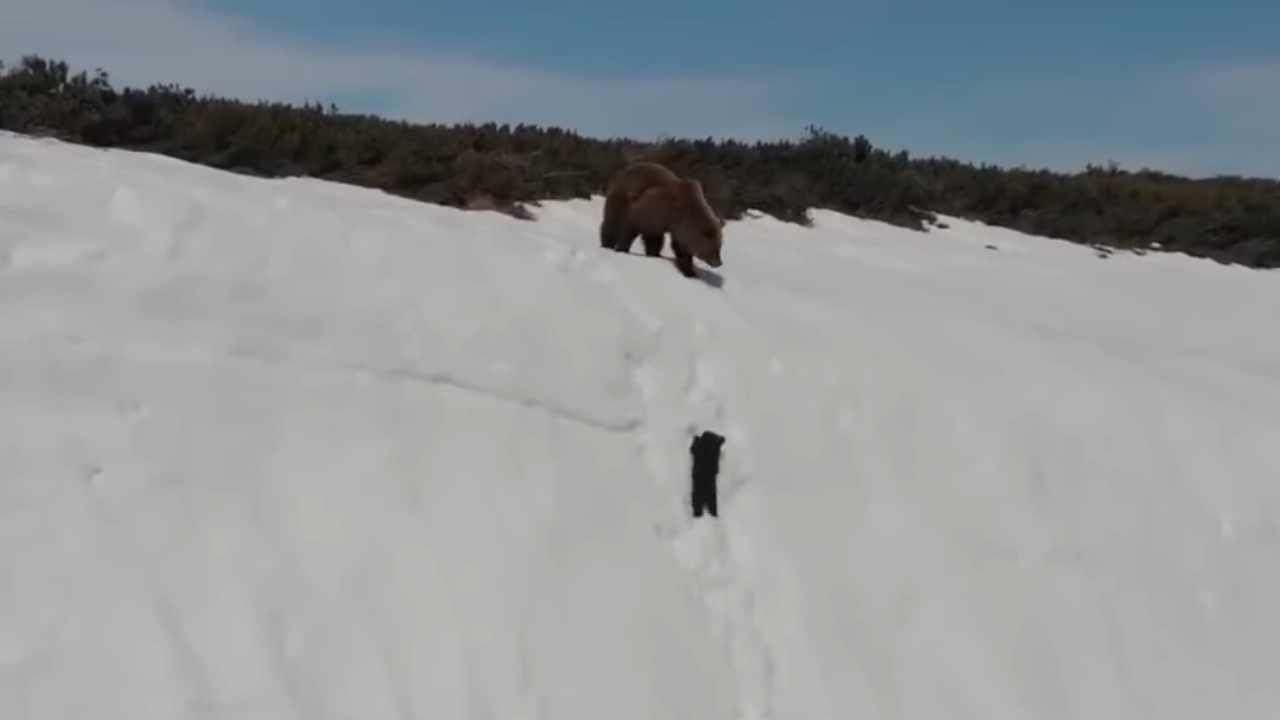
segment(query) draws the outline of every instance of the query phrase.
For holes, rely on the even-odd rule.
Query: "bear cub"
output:
[[[713,516],[718,516],[717,503],[716,478],[718,474],[721,449],[725,441],[724,437],[711,431],[704,431],[693,439],[690,449],[692,457],[692,491],[691,498],[694,517],[700,517],[705,509]]]
[[[692,259],[696,257],[712,267],[720,267],[724,222],[707,203],[700,183],[695,179],[683,179],[664,166],[651,162],[634,162],[623,168],[611,179],[606,195],[603,219],[600,228],[601,247],[628,253],[637,235],[642,237],[646,254],[655,257],[660,255],[666,234],[670,233],[677,268],[685,277],[696,277]]]

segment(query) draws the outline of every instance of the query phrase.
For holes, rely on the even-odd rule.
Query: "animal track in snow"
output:
[[[739,689],[739,720],[758,720],[770,717],[774,671],[772,655],[755,614],[755,594],[750,583],[748,540],[732,518],[732,501],[742,488],[753,467],[746,433],[741,426],[730,421],[726,400],[718,389],[716,368],[712,357],[699,349],[707,333],[696,324],[690,337],[677,337],[670,329],[657,331],[654,351],[633,367],[633,376],[645,411],[639,431],[640,454],[645,466],[661,489],[673,498],[668,515],[656,525],[656,534],[669,546],[678,563],[690,577],[692,588],[704,601],[712,631],[723,643]],[[717,484],[721,517],[692,518],[689,502],[690,466],[689,445],[695,433],[708,429],[722,433],[727,439]],[[663,382],[679,376],[681,371],[686,372],[685,383]]]

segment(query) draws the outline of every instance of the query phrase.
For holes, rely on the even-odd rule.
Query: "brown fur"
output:
[[[601,246],[628,253],[636,235],[642,236],[647,256],[660,256],[667,232],[671,234],[672,246],[680,272],[689,277],[696,277],[692,261],[695,256],[713,267],[720,267],[723,223],[707,203],[701,185],[697,180],[680,178],[658,163],[638,162],[629,165],[617,173],[611,181],[606,195],[604,217],[600,228]]]

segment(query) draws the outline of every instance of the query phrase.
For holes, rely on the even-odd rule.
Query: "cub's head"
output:
[[[710,266],[716,268],[722,265],[721,254],[724,221],[718,217],[705,200],[700,183],[696,180],[684,180],[681,185],[681,203],[683,212],[672,230],[673,238],[686,248],[690,253]]]
[[[691,449],[694,454],[704,456],[713,456],[718,454],[725,442],[724,437],[712,431],[704,431],[694,437],[691,445]]]

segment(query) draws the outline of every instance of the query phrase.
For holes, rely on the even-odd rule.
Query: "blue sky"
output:
[[[559,124],[593,135],[796,137],[809,122],[848,134],[865,133],[876,145],[967,160],[1072,170],[1109,160],[1197,175],[1228,173],[1280,176],[1280,2],[1064,6],[1039,3],[953,2],[683,1],[576,2],[565,0],[474,2],[286,0],[276,2],[163,0],[0,0],[0,44],[7,60],[34,51],[82,65],[103,65],[121,82],[177,81],[237,97],[334,101],[344,108],[418,120],[494,120]]]

